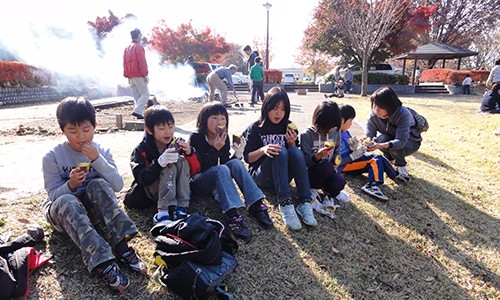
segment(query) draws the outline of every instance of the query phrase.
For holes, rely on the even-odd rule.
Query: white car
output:
[[[295,75],[292,73],[285,73],[282,80],[283,84],[295,84]]]
[[[396,73],[397,69],[393,64],[387,63],[382,63],[378,64],[370,65],[368,73],[383,73],[393,75]],[[363,72],[362,71],[361,67],[357,66],[351,66],[351,70],[353,74],[360,74]],[[341,75],[344,76],[345,72],[346,72],[347,68],[343,68],[339,70]]]
[[[249,76],[247,75],[245,75],[240,72],[236,72],[236,73],[232,75],[232,80],[234,84],[245,84],[249,83]]]

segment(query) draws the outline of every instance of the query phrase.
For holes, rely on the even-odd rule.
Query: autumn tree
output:
[[[396,0],[386,0],[382,1],[370,0],[323,0],[319,5],[314,14],[314,24],[306,30],[306,42],[309,47],[336,55],[343,54],[349,48],[361,62],[363,71],[362,78],[361,95],[366,96],[369,60],[380,46],[388,34],[395,28],[402,17],[405,10],[408,6],[406,1]]]
[[[236,44],[230,44],[231,48],[231,50],[222,57],[219,62],[220,63],[225,66],[229,66],[230,64],[234,64],[239,69],[237,70],[243,73],[247,72],[246,63],[246,58],[241,50],[243,46]]]
[[[111,32],[113,28],[121,23],[120,19],[114,15],[112,11],[108,9],[109,17],[96,17],[96,21],[94,22],[89,21],[88,23],[91,27],[95,29],[96,34],[99,40],[101,40],[105,38],[109,32]]]
[[[492,28],[498,28],[500,20],[500,1],[496,0],[429,0],[425,1],[413,1],[415,6],[422,4],[433,5],[437,7],[436,13],[431,16],[432,29],[426,34],[419,36],[419,40],[420,44],[426,44],[432,42],[436,42],[466,49],[475,43],[475,37],[484,37],[484,31],[488,31]],[[436,60],[427,62],[428,67],[435,66]]]
[[[305,73],[313,75],[313,80],[316,80],[316,76],[319,74],[323,74],[329,70],[333,67],[333,60],[329,55],[316,51],[310,49],[302,45],[299,50],[299,54],[295,56],[295,62],[303,66]]]
[[[177,63],[186,61],[191,54],[196,61],[206,61],[211,62],[218,61],[225,54],[231,50],[231,46],[226,42],[224,38],[219,35],[212,34],[211,29],[207,27],[201,30],[198,30],[192,27],[191,23],[185,24],[181,24],[176,30],[169,28],[164,20],[161,20],[160,25],[153,28],[150,40],[150,45],[162,55],[161,62]]]

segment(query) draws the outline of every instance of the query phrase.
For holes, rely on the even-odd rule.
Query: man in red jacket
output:
[[[135,105],[132,115],[139,119],[144,119],[143,112],[149,98],[149,92],[148,85],[149,81],[148,74],[148,68],[145,56],[145,52],[144,48],[140,43],[142,35],[139,29],[135,29],[131,31],[132,43],[125,49],[123,57],[124,77],[128,78]]]

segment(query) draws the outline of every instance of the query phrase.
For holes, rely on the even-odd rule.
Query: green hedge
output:
[[[409,83],[409,77],[405,75],[400,75],[396,74],[392,75],[383,73],[368,73],[368,84],[379,84],[402,85],[408,85]],[[362,76],[361,74],[355,74],[354,77],[353,83],[356,84],[361,84]]]

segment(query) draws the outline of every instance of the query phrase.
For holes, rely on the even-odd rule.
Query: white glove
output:
[[[348,142],[350,150],[354,151],[354,150],[358,149],[360,144],[360,140],[355,136],[352,136],[354,137],[348,139]]]
[[[312,200],[314,201],[311,204],[313,208],[313,210],[332,219],[335,219],[336,215],[335,216],[334,212],[328,211],[325,209],[324,204],[319,201],[319,197],[316,198]]]
[[[240,140],[240,144],[234,143],[232,144],[232,148],[234,151],[234,156],[239,159],[241,159],[243,156],[244,149],[246,145],[246,139],[243,137],[241,137]]]
[[[359,159],[366,151],[366,147],[363,146],[353,151],[350,155],[350,156],[353,161]]]
[[[179,155],[176,151],[175,153],[175,148],[168,148],[162,153],[158,159],[158,163],[159,163],[161,167],[165,168],[168,164],[172,164],[177,162],[179,157]]]

